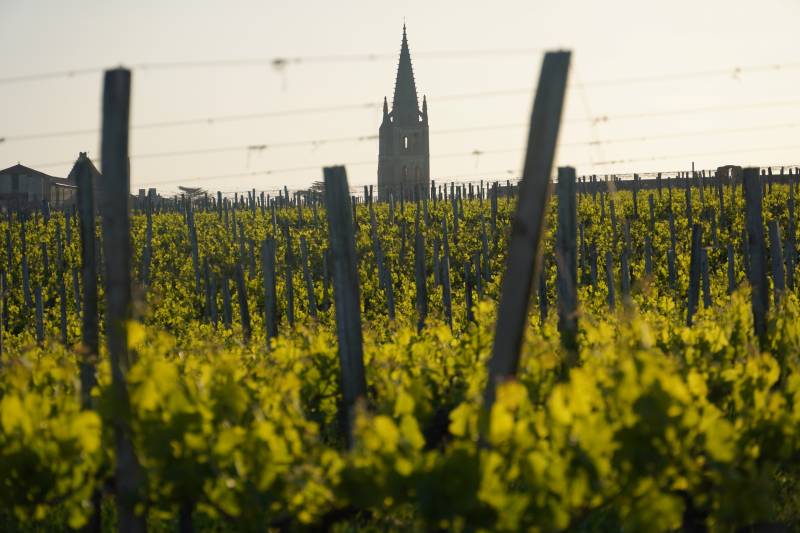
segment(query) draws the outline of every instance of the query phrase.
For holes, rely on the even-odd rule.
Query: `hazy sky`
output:
[[[383,95],[391,97],[404,17],[406,22],[418,92],[428,96],[432,179],[441,180],[515,177],[520,169],[533,92],[543,49],[571,48],[573,61],[557,163],[576,166],[578,174],[685,170],[726,164],[791,165],[800,163],[800,52],[799,1],[493,1],[199,1],[74,1],[0,0],[0,139],[0,169],[20,162],[54,175],[65,176],[80,150],[98,156],[102,68],[120,65],[134,67],[132,125],[201,119],[188,125],[132,129],[132,188],[152,186],[169,193],[179,185],[201,185],[212,191],[269,190],[285,185],[297,189],[319,179],[323,165],[346,163],[351,186],[376,182],[378,139],[356,140],[377,134]],[[209,122],[202,119],[337,107],[344,109]],[[90,73],[19,82],[15,77],[89,68]],[[152,68],[154,64],[216,61],[216,66]],[[302,58],[278,70],[269,64],[272,58]],[[21,136],[77,131],[85,133],[25,139]],[[231,67],[231,60],[263,60]]]

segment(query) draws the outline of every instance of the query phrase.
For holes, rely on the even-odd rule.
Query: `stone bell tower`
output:
[[[415,82],[407,39],[405,24],[404,27],[391,112],[385,97],[383,107],[383,118],[379,132],[378,199],[386,202],[391,194],[398,199],[402,189],[407,198],[413,198],[415,187],[419,185],[421,194],[427,194],[430,188],[429,135],[427,103],[423,95],[422,110],[419,109]]]

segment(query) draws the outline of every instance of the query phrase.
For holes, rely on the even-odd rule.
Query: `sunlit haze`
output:
[[[431,178],[437,181],[515,178],[519,174],[535,82],[544,49],[571,49],[573,65],[556,163],[575,166],[579,175],[684,170],[728,165],[797,165],[800,148],[800,66],[797,26],[800,4],[794,1],[550,2],[395,1],[305,2],[24,1],[3,0],[0,9],[0,168],[20,163],[52,175],[65,176],[81,150],[98,159],[102,69],[122,64],[133,69],[131,152],[132,188],[157,187],[160,192],[174,192],[178,185],[197,185],[212,191],[299,189],[319,179],[323,165],[346,164],[350,185],[375,184],[382,97],[391,99],[404,20],[420,99],[426,94],[429,107]]]

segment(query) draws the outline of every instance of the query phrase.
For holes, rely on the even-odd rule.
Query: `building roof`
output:
[[[101,174],[94,164],[85,152],[80,152],[78,158],[69,173],[65,181],[72,185],[77,185],[77,173],[79,172],[80,166],[84,164],[87,165],[92,176],[92,182],[95,189],[99,188],[102,184],[101,179]]]
[[[415,82],[406,33],[406,27],[404,23],[400,55],[398,64],[395,88],[392,106],[392,114],[394,118],[394,123],[402,126],[409,125],[416,125],[419,121],[419,109]]]
[[[2,170],[0,170],[0,175],[27,175],[39,177],[44,178],[51,180],[63,180],[60,178],[46,174],[42,172],[23,165],[19,163],[15,165]]]

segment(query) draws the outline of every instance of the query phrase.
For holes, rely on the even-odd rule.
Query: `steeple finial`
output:
[[[384,96],[383,107],[383,117],[385,121],[388,117],[389,112],[388,111],[388,104],[386,96]]]
[[[419,110],[416,89],[407,38],[406,27],[404,22],[403,29],[403,33],[399,60],[392,109],[394,116],[395,123],[406,125],[416,124],[419,120]]]

